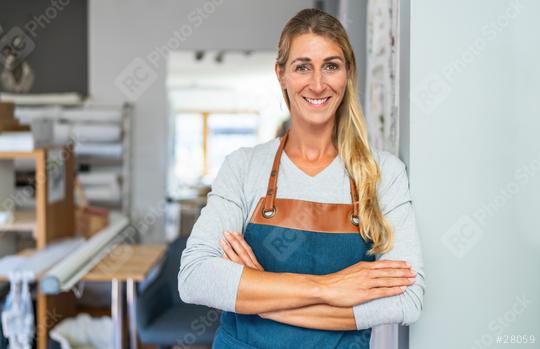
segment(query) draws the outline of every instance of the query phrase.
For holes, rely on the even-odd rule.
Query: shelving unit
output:
[[[15,220],[12,224],[0,225],[0,231],[8,232],[12,231],[16,233],[25,229],[32,229],[35,240],[35,249],[20,251],[19,254],[29,255],[45,248],[50,244],[66,238],[72,238],[75,234],[75,223],[73,194],[75,161],[72,146],[56,146],[47,148],[40,148],[25,152],[0,152],[0,171],[3,175],[13,171],[13,160],[20,158],[33,159],[35,163],[35,187],[36,205],[34,213],[28,212],[15,214]],[[36,289],[36,300],[37,304],[36,319],[37,349],[47,349],[48,331],[63,319],[75,315],[75,300],[73,294],[67,293],[52,296],[42,294]],[[63,195],[56,200],[51,200],[52,194],[49,190],[49,184],[54,179],[50,177],[52,167],[59,163],[49,161],[53,152],[57,154],[61,151],[63,172],[59,171],[62,175],[64,184]],[[9,180],[2,180],[0,186],[1,200],[5,203],[13,199],[14,187],[14,181],[10,181],[9,177],[14,180],[14,175],[5,175]]]
[[[118,174],[119,195],[117,199],[93,199],[88,196],[88,201],[92,205],[120,212],[129,217],[131,205],[131,123],[133,109],[131,104],[126,103],[118,106],[104,105],[88,105],[66,106],[58,105],[36,106],[16,106],[15,115],[28,123],[29,119],[40,117],[54,120],[55,126],[55,133],[59,125],[65,129],[73,130],[78,127],[106,127],[111,126],[120,128],[120,138],[112,142],[106,141],[90,141],[90,143],[107,146],[112,144],[121,145],[121,152],[119,156],[77,154],[77,145],[81,139],[75,138],[68,140],[75,144],[76,173],[80,174],[97,171],[112,171]],[[26,173],[18,172],[18,178],[24,178]],[[109,114],[110,118],[105,115]]]
[[[14,222],[7,224],[0,224],[0,232],[32,232],[33,236],[36,237],[36,214],[34,210],[17,210],[14,214]]]
[[[77,166],[80,172],[81,166],[93,169],[114,168],[118,170],[120,174],[119,180],[120,186],[120,201],[116,202],[109,202],[97,200],[89,200],[91,204],[97,206],[112,210],[117,210],[129,217],[131,206],[131,152],[131,123],[133,108],[131,104],[126,103],[120,107],[122,115],[118,123],[121,127],[121,135],[122,153],[121,158],[112,158],[92,156],[76,156],[77,162]],[[116,121],[95,120],[73,121],[64,120],[64,122],[69,122],[73,124],[84,124],[91,125],[116,124]],[[117,109],[118,107],[103,106],[97,107],[93,106],[98,110]]]

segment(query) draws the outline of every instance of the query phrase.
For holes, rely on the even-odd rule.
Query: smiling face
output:
[[[333,120],[345,93],[348,78],[344,55],[340,47],[333,40],[311,33],[296,36],[292,41],[288,58],[283,69],[276,64],[276,70],[282,89],[286,89],[290,104],[291,118],[299,118],[310,124],[324,124]]]

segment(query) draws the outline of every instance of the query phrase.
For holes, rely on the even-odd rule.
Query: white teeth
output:
[[[328,97],[323,99],[312,99],[305,97],[305,98],[308,102],[312,104],[319,105],[325,103],[327,101]]]

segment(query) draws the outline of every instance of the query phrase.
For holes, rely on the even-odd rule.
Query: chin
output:
[[[319,113],[308,112],[306,111],[300,114],[300,118],[306,123],[312,125],[324,125],[332,121],[333,117],[334,114],[330,114],[326,113],[320,115],[316,115]]]

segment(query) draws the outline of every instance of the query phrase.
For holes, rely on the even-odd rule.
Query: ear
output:
[[[276,76],[280,84],[282,90],[284,90],[286,88],[284,80],[284,72],[281,68],[277,62],[275,65],[275,70]]]

